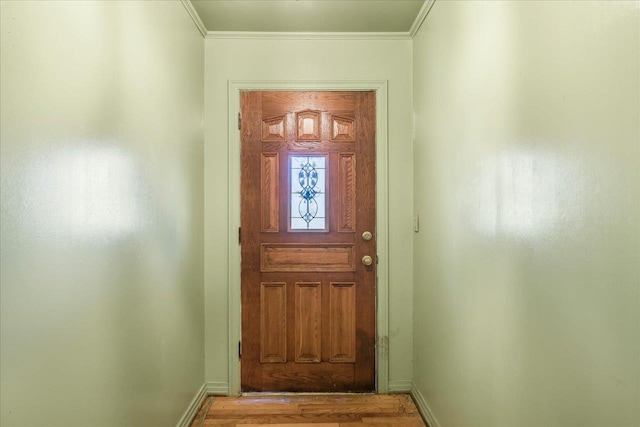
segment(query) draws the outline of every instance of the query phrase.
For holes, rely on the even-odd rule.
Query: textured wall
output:
[[[639,11],[637,2],[461,2],[437,1],[414,42],[414,99],[417,125],[414,158],[414,205],[423,226],[414,243],[414,373],[416,385],[443,427],[512,427],[517,426],[556,427],[640,426],[639,362],[640,358],[640,274]]]
[[[149,1],[105,2],[1,2],[1,378],[1,426],[175,426],[204,380],[203,248],[203,40],[180,2]]]
[[[271,80],[284,81],[317,80],[388,80],[389,202],[389,315],[390,319],[389,338],[390,345],[389,374],[390,385],[408,383],[412,377],[411,349],[412,247],[406,243],[412,236],[411,105],[411,44],[409,40],[391,41],[216,40],[212,39],[205,42],[205,111],[206,117],[205,140],[205,225],[206,361],[206,380],[223,386],[228,380],[228,178],[228,80]]]

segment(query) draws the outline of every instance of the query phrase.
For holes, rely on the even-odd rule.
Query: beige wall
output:
[[[414,41],[414,102],[417,127],[414,156],[414,204],[423,228],[414,240],[414,373],[416,384],[441,426],[631,427],[640,425],[639,387],[640,309],[639,298],[640,266],[639,17],[637,2],[461,2],[437,1]]]
[[[411,360],[412,338],[411,324],[412,264],[411,245],[406,245],[412,234],[412,185],[411,156],[412,152],[411,115],[411,42],[407,40],[395,41],[224,40],[208,39],[205,43],[205,251],[206,380],[219,389],[224,389],[228,381],[228,230],[228,80],[290,81],[311,80],[388,80],[389,200],[389,223],[390,233],[389,276],[390,358],[389,377],[391,386],[406,386],[412,378],[412,364]]]
[[[180,2],[32,2],[2,1],[1,6],[1,356],[1,426],[175,426],[204,380],[203,245],[203,40]]]

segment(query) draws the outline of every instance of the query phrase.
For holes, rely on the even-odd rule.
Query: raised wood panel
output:
[[[261,231],[266,232],[279,232],[279,153],[262,153],[261,184]]]
[[[302,391],[304,392],[327,391],[326,386],[322,385],[330,382],[336,389],[348,391],[352,389],[355,379],[355,370],[353,364],[304,364],[286,363],[286,369],[282,369],[282,365],[274,364],[263,365],[261,381],[266,390],[280,390],[284,389],[289,391],[296,392]]]
[[[355,244],[326,244],[320,243],[316,244],[294,243],[263,243],[261,247],[261,272],[330,272],[355,271]]]
[[[319,282],[311,283],[305,283],[299,282],[295,284],[295,361],[298,363],[319,363],[321,359],[321,287]]]
[[[286,283],[261,283],[261,346],[260,361],[264,363],[281,363],[286,362]]]
[[[356,292],[355,283],[330,283],[330,362],[355,362],[356,336]]]
[[[356,142],[356,137],[355,120],[351,118],[342,117],[336,116],[331,116],[331,136],[330,140],[334,142]]]
[[[262,142],[273,142],[286,141],[286,116],[282,115],[265,119],[263,119],[262,124]]]
[[[356,217],[355,213],[356,193],[355,154],[351,153],[340,153],[340,160],[339,187],[339,222],[338,227],[339,231],[348,232],[354,232],[356,227],[355,220]]]
[[[320,141],[321,137],[320,132],[321,127],[320,122],[321,113],[317,111],[308,110],[296,113],[297,133],[297,141]]]

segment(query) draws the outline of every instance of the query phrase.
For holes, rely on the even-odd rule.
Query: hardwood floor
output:
[[[253,395],[238,397],[208,397],[193,422],[191,427],[261,427],[265,426],[278,427],[426,427],[411,397],[405,394],[384,395],[362,394],[300,394],[296,395]]]

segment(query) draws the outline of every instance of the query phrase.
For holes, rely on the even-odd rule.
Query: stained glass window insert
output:
[[[291,156],[290,160],[291,174],[291,230],[324,230],[326,226],[326,156]]]

